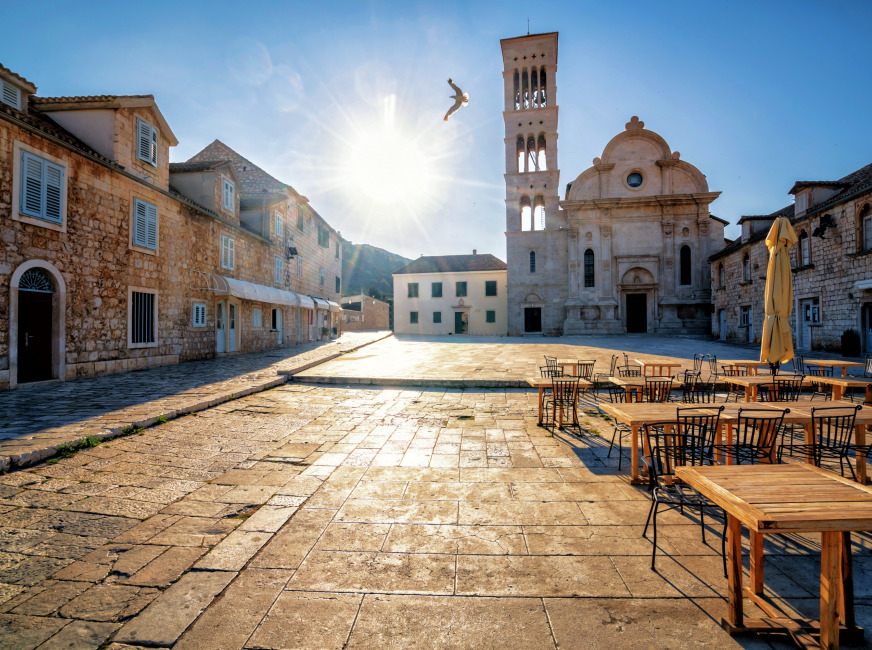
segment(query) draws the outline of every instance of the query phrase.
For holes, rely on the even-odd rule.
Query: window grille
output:
[[[530,273],[536,273],[536,254],[533,250],[529,254],[529,265]]]
[[[133,291],[131,294],[132,305],[131,312],[131,343],[135,344],[152,343],[156,342],[154,322],[155,310],[155,294],[142,292]]]
[[[44,293],[54,293],[55,289],[54,283],[50,276],[45,270],[37,268],[32,268],[24,272],[19,280],[18,291],[28,291]]]

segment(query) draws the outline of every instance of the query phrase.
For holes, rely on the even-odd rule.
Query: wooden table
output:
[[[718,365],[740,368],[745,368],[749,376],[757,376],[759,367],[769,368],[769,364],[766,362],[762,362],[751,360],[738,360],[735,359],[731,360],[717,360]]]
[[[596,362],[592,359],[557,359],[557,365],[562,366],[570,366],[572,370],[572,376],[578,376],[578,363],[581,362]]]
[[[538,424],[541,426],[543,422],[543,412],[544,392],[546,388],[553,388],[553,378],[532,377],[526,379],[527,383],[532,387],[538,389]],[[578,379],[577,390],[587,390],[593,386],[592,382],[584,379]],[[561,415],[561,427],[562,425],[562,413]],[[577,393],[575,398],[577,401]]]
[[[676,476],[724,509],[727,515],[728,612],[721,625],[730,633],[786,631],[803,647],[838,648],[840,639],[846,642],[863,642],[863,630],[856,626],[854,615],[852,563],[850,541],[850,531],[872,531],[872,490],[827,471],[809,465],[792,464],[788,465],[755,465],[683,467],[676,468]],[[820,621],[792,620],[764,595],[763,535],[768,534],[821,532]],[[750,586],[742,588],[742,524],[750,530]],[[752,600],[768,617],[758,619],[744,618],[743,595]],[[817,643],[809,634],[819,630],[821,640]]]
[[[731,377],[725,376],[720,379],[732,385],[743,386],[745,391],[745,402],[756,402],[758,393],[759,386],[774,386],[776,378],[787,379],[799,378],[799,375],[795,375],[779,374],[780,375],[749,376]]]
[[[817,367],[824,367],[841,368],[841,377],[847,377],[848,367],[864,367],[865,364],[861,363],[842,360],[828,360],[812,359],[804,361],[805,365],[811,365]]]
[[[631,392],[635,395],[635,400],[640,401],[646,385],[646,380],[673,380],[673,388],[679,387],[683,384],[680,382],[676,383],[674,379],[670,376],[661,377],[655,376],[631,376],[629,377],[608,377],[609,381],[614,384],[623,387],[626,391]]]
[[[668,376],[673,375],[671,368],[679,368],[683,366],[684,362],[673,359],[666,358],[648,359],[639,359],[637,358],[633,360],[641,366],[643,375],[648,375],[648,368],[652,369],[652,375],[659,376]]]
[[[836,377],[814,376],[807,376],[807,380],[811,383],[830,385],[832,388],[832,400],[842,400],[844,388],[864,388],[866,392],[865,399],[865,404],[872,404],[872,378]]]

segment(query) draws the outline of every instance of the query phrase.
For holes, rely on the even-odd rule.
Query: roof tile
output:
[[[507,264],[490,254],[467,255],[423,256],[394,271],[393,274],[432,273],[488,271],[507,270]]]

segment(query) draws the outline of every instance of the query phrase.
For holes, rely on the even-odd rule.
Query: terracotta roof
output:
[[[229,163],[229,161],[215,160],[217,161],[191,162],[173,162],[169,163],[169,169],[170,173],[188,173],[208,171],[219,168]]]
[[[394,271],[393,274],[431,273],[492,271],[507,269],[507,264],[489,253],[479,255],[457,255],[435,256],[423,256]]]
[[[56,104],[79,103],[113,102],[125,99],[130,100],[149,100],[154,101],[153,95],[96,95],[94,96],[72,96],[50,97],[39,97],[35,96],[31,98],[32,104]]]
[[[725,256],[746,246],[765,239],[768,229],[763,229],[751,236],[748,240],[744,241],[739,237],[719,251],[715,253],[708,258],[710,262]],[[769,215],[750,215],[741,217],[738,223],[741,223],[746,220],[767,220],[771,222],[780,217],[786,217],[793,221],[794,209],[794,205],[790,204]]]
[[[16,82],[22,86],[31,94],[35,93],[37,89],[34,84],[22,76],[0,64],[0,77],[5,77],[14,83]]]
[[[815,213],[824,208],[839,203],[852,195],[872,188],[872,163],[871,163],[838,180],[837,183],[845,189],[826,200],[809,208],[808,214]]]
[[[812,187],[845,188],[850,184],[839,181],[797,181],[788,193],[793,194],[801,189]]]

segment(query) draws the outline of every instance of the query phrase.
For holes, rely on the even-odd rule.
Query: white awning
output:
[[[305,306],[300,295],[294,292],[213,274],[214,291],[217,296],[229,295],[235,297],[269,304],[284,305],[299,307]]]
[[[315,309],[315,304],[313,300],[308,296],[297,294],[301,302],[300,306],[303,308],[313,310]]]
[[[854,285],[854,289],[859,290],[872,290],[872,279],[865,280],[855,281]]]
[[[342,308],[338,303],[331,301],[327,301],[329,307],[329,311],[334,312],[341,312]]]
[[[313,297],[313,300],[315,304],[315,308],[323,310],[329,310],[329,305],[327,301],[319,298]]]

